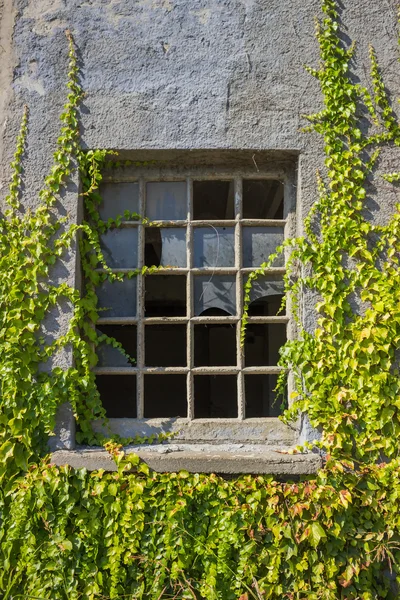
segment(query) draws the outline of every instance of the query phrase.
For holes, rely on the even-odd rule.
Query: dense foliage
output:
[[[335,0],[322,0],[324,18],[317,30],[323,66],[309,72],[320,81],[325,107],[319,114],[309,117],[311,129],[324,137],[327,173],[318,175],[320,196],[307,219],[304,238],[289,241],[292,250],[286,283],[295,310],[306,288],[318,292],[319,323],[313,334],[300,328],[299,338],[284,347],[281,364],[295,370],[295,400],[285,418],[296,417],[299,409],[308,413],[312,423],[325,431],[320,445],[328,454],[325,468],[312,480],[283,483],[266,476],[242,476],[228,481],[215,475],[153,474],[133,456],[125,456],[113,442],[107,445],[118,466],[117,473],[92,472],[51,465],[44,456],[46,441],[54,426],[55,409],[64,401],[70,401],[79,423],[80,441],[99,442],[91,431],[90,420],[103,414],[91,369],[96,360],[91,344],[99,341],[93,327],[97,317],[95,287],[102,277],[116,278],[106,267],[99,245],[99,233],[121,224],[119,219],[105,223],[97,217],[98,189],[107,155],[102,151],[82,152],[79,141],[78,111],[81,94],[73,41],[70,34],[69,94],[51,172],[46,181],[35,213],[20,209],[22,162],[28,115],[25,111],[16,151],[7,209],[0,223],[0,564],[0,591],[4,600],[23,598],[65,600],[119,598],[158,600],[170,598],[220,600],[281,599],[334,600],[338,598],[373,600],[399,597],[394,585],[400,554],[400,466],[397,449],[399,429],[399,375],[395,357],[400,338],[400,309],[398,265],[400,211],[385,227],[373,225],[363,213],[368,177],[376,165],[382,144],[400,145],[400,131],[386,94],[373,48],[371,52],[372,94],[349,76],[354,47],[345,48],[340,40],[339,23]],[[88,220],[79,225],[55,218],[54,204],[75,168],[80,171]],[[66,284],[52,284],[52,270],[78,236],[87,284],[82,296]],[[49,345],[42,325],[53,308],[66,300],[73,307],[68,329]],[[50,365],[56,353],[71,347],[75,365],[66,370]],[[366,307],[362,313],[352,311],[351,294],[359,295]],[[375,129],[367,136],[359,126],[367,113]],[[267,262],[250,277],[250,283],[264,272]],[[100,261],[105,271],[101,276],[92,270]],[[399,174],[387,174],[387,182],[397,182]],[[115,339],[101,339],[115,345]]]

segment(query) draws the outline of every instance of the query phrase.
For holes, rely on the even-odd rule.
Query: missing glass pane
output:
[[[137,227],[126,227],[109,230],[107,233],[100,235],[100,244],[107,265],[113,268],[137,268],[138,252],[138,234]]]
[[[166,316],[186,316],[186,276],[164,275],[151,275],[144,278],[145,288],[145,317]]]
[[[250,303],[248,312],[249,316],[272,316],[285,315],[286,311],[286,307],[280,310],[284,294],[284,283],[282,279],[274,276],[270,276],[266,276],[260,277],[253,282],[250,294],[251,303]],[[244,277],[244,284],[248,278]]]
[[[281,396],[279,398],[274,390],[277,384],[278,375],[245,375],[245,414],[246,418],[264,417],[278,417],[288,405]]]
[[[130,358],[124,356],[119,349],[112,346],[104,342],[99,345],[96,350],[98,358],[98,366],[117,367],[128,367],[136,365],[136,326],[130,325],[97,325],[97,330],[99,334],[104,334],[115,339],[122,344],[123,348]]]
[[[136,293],[137,281],[135,276],[133,278],[120,281],[111,282],[106,280],[97,288],[96,292],[98,299],[99,317],[136,317]]]
[[[235,262],[234,228],[218,227],[213,227],[202,227],[194,229],[194,267],[198,268],[233,267]]]
[[[194,307],[196,316],[202,315],[221,314],[232,315],[236,315],[236,280],[234,276],[213,275],[212,277],[204,276],[194,276]]]
[[[150,182],[146,184],[146,216],[151,220],[185,220],[187,217],[187,189],[186,182]]]
[[[263,263],[267,261],[270,255],[276,252],[277,247],[283,243],[284,237],[283,227],[243,227],[243,267],[258,267]],[[272,266],[277,267],[284,266],[284,256],[282,252],[273,262]]]
[[[279,349],[286,343],[286,325],[279,323],[267,324],[249,324],[246,329],[246,334],[244,350],[245,352],[245,366],[276,366],[279,360]]]
[[[284,219],[283,213],[284,187],[282,183],[276,180],[243,180],[243,218],[248,219]]]
[[[145,266],[151,266],[186,267],[186,228],[164,228],[148,227],[145,231]]]
[[[145,329],[145,365],[149,367],[163,367],[186,366],[186,325],[166,325],[148,325]]]
[[[236,325],[212,324],[194,325],[194,367],[205,366],[235,366],[237,362],[236,351]]]
[[[96,377],[96,384],[99,392],[103,407],[105,407],[107,418],[136,418],[137,414],[136,409],[136,377],[132,375],[101,375]]]
[[[194,377],[194,418],[237,418],[238,414],[237,405],[237,379],[235,375],[199,375]]]
[[[186,375],[152,375],[144,374],[144,418],[187,417],[187,398]]]
[[[118,215],[123,215],[126,210],[132,213],[138,213],[139,209],[139,187],[138,183],[105,183],[100,185],[100,194],[102,198],[102,201],[99,207],[100,218],[105,221],[111,218],[115,219]]]
[[[196,220],[215,220],[234,219],[234,188],[233,181],[193,181],[193,218]]]

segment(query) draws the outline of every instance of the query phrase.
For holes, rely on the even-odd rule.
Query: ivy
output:
[[[324,100],[324,110],[307,118],[310,123],[306,130],[323,136],[326,172],[317,174],[319,197],[305,220],[305,237],[286,242],[291,252],[285,282],[287,295],[291,297],[296,320],[300,334],[296,340],[290,341],[282,348],[280,365],[294,373],[294,387],[291,406],[284,416],[287,421],[297,418],[299,411],[307,413],[313,426],[323,430],[322,441],[316,444],[334,456],[368,462],[398,456],[398,440],[400,432],[399,394],[400,382],[397,361],[400,336],[399,237],[400,204],[387,226],[374,225],[364,212],[368,179],[376,167],[382,146],[389,144],[400,146],[400,130],[383,82],[374,49],[370,47],[370,93],[351,78],[350,67],[355,48],[354,44],[345,49],[341,39],[336,2],[325,1],[322,6],[325,16],[316,29],[322,63],[320,69],[307,69],[319,81]],[[299,306],[300,295],[310,291],[318,295],[316,327],[313,333],[302,328]],[[272,258],[251,274],[246,290],[242,335],[244,341],[251,285],[272,263]],[[361,122],[369,114],[372,119],[372,134],[363,133]],[[388,182],[398,181],[398,173],[383,175]],[[358,312],[354,303],[358,297],[366,308]],[[283,389],[285,378],[282,374],[279,387]]]
[[[386,226],[377,226],[364,216],[367,182],[378,163],[382,145],[400,145],[399,126],[386,92],[375,52],[370,48],[371,78],[367,87],[352,81],[350,70],[355,46],[345,47],[341,40],[336,0],[322,0],[323,18],[316,28],[322,62],[319,69],[307,68],[320,83],[325,108],[309,118],[306,130],[324,136],[325,172],[316,174],[319,197],[306,219],[304,237],[287,241],[278,251],[290,250],[285,285],[301,335],[283,348],[280,365],[294,372],[293,403],[285,415],[287,421],[306,411],[313,425],[322,428],[326,464],[316,477],[294,482],[277,482],[273,477],[245,475],[227,480],[213,474],[154,473],[134,455],[124,454],[117,440],[105,443],[116,464],[116,472],[77,470],[50,464],[45,444],[53,431],[57,407],[70,401],[79,426],[78,441],[97,445],[106,441],[92,432],[91,420],[105,417],[94,382],[95,344],[108,343],[123,350],[115,339],[95,333],[98,314],[96,288],[103,281],[137,276],[137,271],[117,275],[108,268],[101,250],[100,235],[126,220],[143,218],[132,212],[103,222],[98,213],[103,170],[122,165],[104,150],[83,151],[79,141],[79,103],[82,97],[73,38],[67,31],[69,49],[68,94],[52,168],[45,181],[36,211],[20,211],[28,109],[24,109],[12,170],[8,207],[0,221],[0,593],[4,600],[36,598],[52,600],[104,599],[157,600],[175,599],[240,600],[375,600],[399,598],[394,583],[399,578],[400,543],[399,377],[397,358],[400,336],[399,236],[400,206]],[[55,218],[53,206],[71,177],[80,176],[86,218],[79,225]],[[77,239],[86,283],[82,294],[65,283],[51,284],[53,270]],[[52,310],[67,300],[72,314],[67,329],[51,342],[45,338],[43,323]],[[309,290],[318,293],[318,321],[314,332],[303,330],[299,311],[301,296]],[[246,285],[242,332],[244,336],[252,283],[273,263],[275,255],[251,274]],[[64,370],[52,364],[55,357],[68,348],[71,352],[74,366]],[[350,300],[357,295],[367,308],[355,313]],[[365,134],[360,121],[367,116],[371,119],[371,134]],[[387,182],[397,183],[400,173],[383,174]]]

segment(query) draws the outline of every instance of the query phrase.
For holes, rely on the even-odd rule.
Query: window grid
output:
[[[208,177],[186,177],[187,199],[187,219],[173,221],[153,220],[151,225],[186,229],[186,267],[164,267],[150,276],[170,275],[186,275],[186,316],[145,317],[145,276],[139,273],[137,277],[137,308],[136,317],[100,317],[97,325],[128,325],[133,324],[137,326],[137,351],[136,366],[126,367],[98,367],[94,369],[96,375],[136,375],[136,397],[137,419],[144,419],[144,374],[187,374],[187,420],[194,420],[194,375],[237,375],[237,397],[238,419],[245,420],[245,402],[244,375],[275,375],[282,372],[282,366],[244,366],[244,350],[240,347],[241,329],[241,316],[243,308],[243,293],[245,276],[252,272],[256,267],[243,267],[242,238],[243,226],[283,227],[286,238],[287,219],[242,219],[242,203],[243,177],[228,176]],[[168,324],[186,324],[187,336],[187,367],[145,367],[145,325]],[[194,366],[194,326],[198,324],[228,324],[236,324],[236,366]],[[212,275],[236,275],[236,316],[195,316],[194,311],[193,281],[195,275]],[[210,226],[218,227],[234,227],[235,267],[215,267],[199,268],[193,267],[193,247],[194,229]],[[205,181],[214,179],[234,181],[234,201],[235,219],[220,220],[193,220],[193,181]],[[139,271],[145,264],[144,254],[146,225],[140,221],[122,221],[122,227],[138,228],[138,265]],[[139,188],[139,214],[146,215],[146,183],[158,181],[183,181],[185,177],[163,178],[158,180],[153,176],[138,178]],[[286,324],[287,334],[291,318],[287,315],[277,316],[248,316],[248,324],[270,324],[279,323]],[[282,276],[285,272],[285,267],[272,267],[264,271],[266,275]],[[111,268],[114,273],[129,273],[131,268]],[[266,175],[259,174],[258,178],[264,180],[277,178]],[[286,192],[284,188],[284,206],[286,203]],[[105,272],[100,267],[97,272]],[[251,179],[256,179],[252,173]]]

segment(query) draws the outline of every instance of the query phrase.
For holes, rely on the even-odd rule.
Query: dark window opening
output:
[[[259,298],[251,303],[249,306],[248,313],[249,316],[275,316],[279,313],[279,314],[285,314],[285,311],[279,312],[283,300],[283,295],[272,295]]]
[[[287,402],[283,402],[282,396],[278,398],[277,394],[274,390],[277,384],[278,375],[258,375],[245,375],[245,412],[246,418],[263,417],[278,417],[287,406]]]
[[[214,324],[207,324],[203,325],[196,325],[194,328],[194,367],[205,366],[235,366],[237,362],[236,351],[236,329],[235,325]]]
[[[145,327],[145,365],[149,367],[161,367],[186,366],[186,325],[151,325]]]
[[[276,180],[243,180],[243,218],[248,219],[284,219],[283,211],[284,187],[282,183]]]
[[[123,348],[130,358],[123,355],[119,348],[115,348],[108,343],[103,342],[98,346],[96,350],[99,359],[98,366],[122,367],[135,365],[136,361],[136,343],[137,335],[136,326],[128,325],[97,325],[98,334],[104,334],[112,338],[121,343]]]
[[[237,379],[235,375],[199,375],[194,377],[194,418],[237,418],[238,414],[237,403]]]
[[[284,295],[284,284],[283,280],[276,277],[267,275],[262,277],[257,278],[252,284],[250,295],[249,316],[268,316],[285,315],[285,306],[281,312],[280,308]],[[245,277],[244,286],[246,283],[247,277]]]
[[[96,377],[96,383],[100,396],[102,404],[105,409],[107,418],[137,418],[136,403],[136,377],[132,375],[100,375]]]
[[[193,216],[194,220],[217,220],[234,219],[234,190],[233,181],[193,181]]]
[[[245,350],[245,366],[276,366],[279,360],[279,349],[283,346],[286,341],[286,325],[279,323],[277,324],[249,324],[246,329]]]
[[[231,316],[231,314],[224,310],[220,308],[209,308],[205,310],[198,316]]]
[[[144,418],[187,417],[187,398],[186,375],[156,375],[144,374]]]
[[[186,316],[186,276],[162,275],[154,275],[144,277],[145,293],[145,317],[168,316]]]

